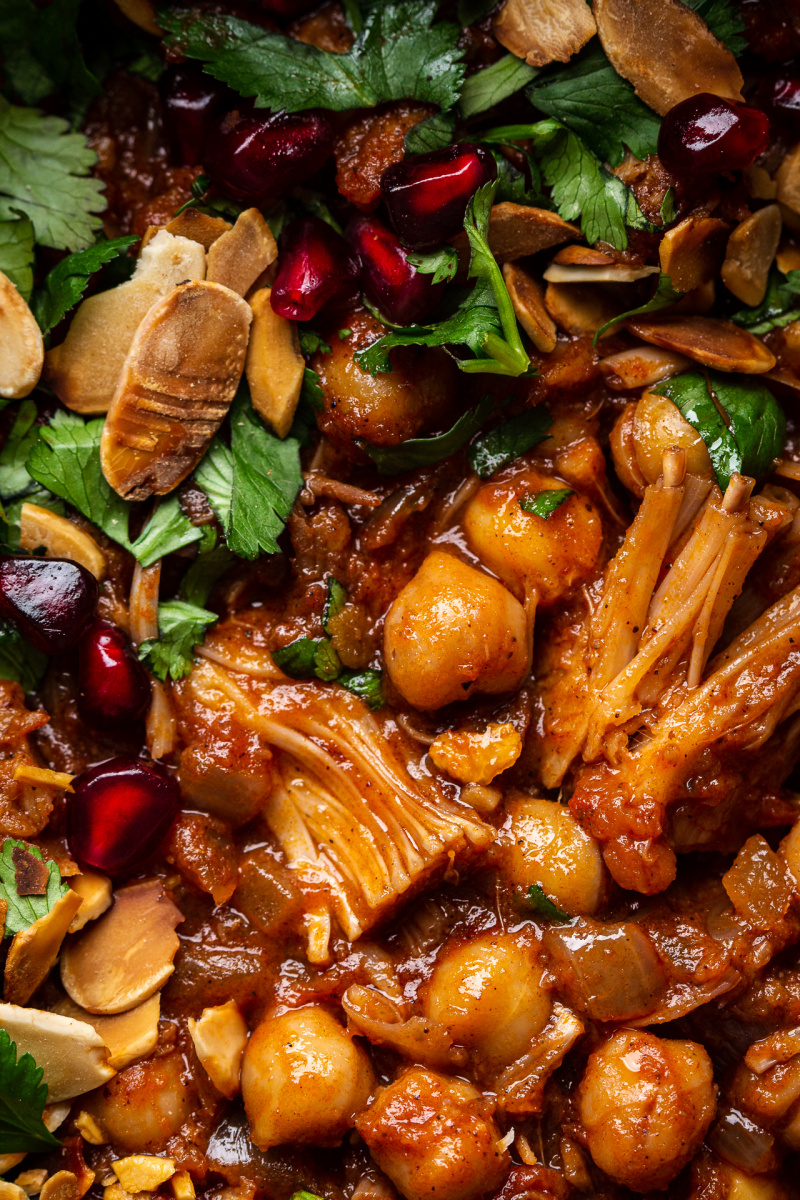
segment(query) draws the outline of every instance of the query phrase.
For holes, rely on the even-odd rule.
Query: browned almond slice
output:
[[[566,62],[596,33],[596,26],[590,9],[584,0],[506,0],[492,23],[494,34],[501,45],[533,66],[541,67],[553,61]]]
[[[776,264],[781,272],[785,274],[792,270],[800,270],[800,246],[788,240],[783,240],[779,246],[776,256]]]
[[[47,353],[45,363],[45,378],[61,401],[74,411],[91,414],[106,413],[120,381],[125,361],[140,322],[154,303],[185,280],[202,280],[205,275],[205,255],[203,247],[195,241],[175,237],[162,229],[141,253],[131,280],[83,301],[76,311],[64,342]]]
[[[718,272],[725,255],[726,242],[730,227],[727,223],[714,218],[690,216],[664,234],[659,245],[661,271],[668,276],[676,290],[686,293],[704,285],[714,278]]]
[[[150,880],[119,889],[115,894],[112,908],[83,932],[69,937],[61,954],[61,977],[65,990],[74,1002],[89,1012],[101,1014],[113,1014],[127,1012],[153,995],[173,972],[173,960],[179,944],[174,928],[183,920],[183,916],[167,895],[159,880]]]
[[[18,291],[5,274],[0,271],[0,398],[17,399],[28,395],[37,384],[41,375],[44,358],[44,349],[42,335],[29,307]]]
[[[544,279],[549,282],[560,283],[579,283],[583,282],[596,283],[608,282],[615,283],[631,283],[658,273],[660,268],[653,266],[632,267],[621,263],[613,263],[609,265],[566,265],[553,263],[544,271]]]
[[[30,927],[15,934],[9,949],[4,972],[4,998],[9,1004],[24,1005],[46,978],[54,964],[69,926],[82,902],[80,896],[71,890],[60,898],[46,915],[33,922]]]
[[[270,304],[271,288],[258,289],[250,300],[253,316],[245,368],[254,407],[265,422],[282,438],[286,437],[291,426],[300,396],[305,366],[295,322],[284,318],[274,312]]]
[[[69,933],[75,933],[82,929],[89,922],[97,919],[110,907],[112,900],[112,888],[110,879],[101,873],[88,869],[71,879],[70,887],[82,899],[82,905],[69,927]]]
[[[549,353],[556,347],[556,325],[545,307],[543,293],[537,281],[516,263],[506,263],[501,270],[518,320],[536,348],[543,353]]]
[[[130,1194],[142,1192],[150,1193],[154,1192],[175,1174],[175,1159],[142,1154],[135,1154],[111,1163],[112,1167],[123,1188]]]
[[[22,506],[20,517],[20,547],[30,553],[43,546],[48,556],[69,559],[85,567],[100,581],[105,577],[107,565],[105,555],[93,537],[85,531],[80,529],[70,520],[42,507],[25,502]]]
[[[777,193],[777,184],[763,167],[757,164],[752,164],[742,172],[743,180],[751,197],[764,200],[775,200]]]
[[[258,209],[252,208],[241,213],[232,229],[215,240],[208,251],[206,280],[222,284],[244,297],[261,274],[277,258],[277,246],[272,232]]]
[[[89,1013],[67,997],[60,999],[53,1007],[53,1011],[63,1016],[89,1024],[98,1034],[108,1049],[108,1064],[119,1072],[136,1060],[152,1053],[158,1042],[158,1022],[160,1014],[160,994],[156,993],[147,1000],[127,1012],[109,1016],[102,1016]]]
[[[776,198],[781,206],[784,220],[788,227],[796,232],[800,232],[800,141],[784,156],[775,177],[777,186]]]
[[[567,284],[549,283],[545,295],[545,306],[558,327],[568,333],[578,336],[592,336],[604,325],[613,319],[620,311],[620,304],[614,297],[600,288],[588,289],[583,284]],[[609,329],[604,337],[613,331]]]
[[[739,372],[749,374],[759,374],[771,370],[775,364],[775,357],[761,340],[730,322],[710,317],[675,314],[675,315],[636,318],[626,321],[626,328],[646,342],[680,353],[711,368],[726,372]]]
[[[587,246],[577,245],[570,245],[560,249],[553,258],[553,262],[564,265],[585,266],[609,266],[614,264],[617,260],[611,255]]]
[[[765,207],[752,214],[738,225],[728,240],[726,255],[721,271],[721,277],[726,287],[747,306],[760,305],[766,293],[769,272],[775,257],[782,229],[780,210],[776,203]]]
[[[599,366],[608,386],[615,390],[636,390],[647,387],[651,387],[656,383],[681,373],[689,368],[691,362],[682,355],[654,346],[639,346],[608,356],[600,361]]]
[[[236,1001],[230,1001],[223,1005],[204,1009],[199,1020],[188,1018],[189,1032],[201,1064],[219,1091],[230,1100],[239,1091],[241,1062],[248,1036],[247,1025]]]
[[[48,1178],[40,1191],[40,1200],[78,1200],[81,1194],[77,1177],[73,1172],[66,1170],[60,1170]]]
[[[538,252],[580,235],[577,227],[565,221],[554,212],[507,202],[493,206],[491,211],[488,238],[490,247],[499,264],[515,260]],[[461,265],[465,267],[469,261],[469,245],[466,234],[462,232],[452,241],[458,252]]]
[[[101,440],[101,464],[108,483],[124,499],[139,500],[171,491],[194,469],[227,412],[243,371],[252,311],[239,295],[218,283],[192,282],[179,286],[152,306],[139,326],[125,363],[119,386],[110,407]]]
[[[92,1090],[107,1081],[116,1073],[108,1064],[108,1052],[101,1039],[90,1025],[46,1011],[0,1003],[0,1026],[16,1044],[18,1055],[30,1053],[44,1073],[42,1081],[48,1085],[48,1100],[54,1104]]]
[[[704,21],[679,0],[595,0],[593,10],[601,43],[614,69],[634,86],[637,96],[662,116],[677,103],[700,92],[707,92],[735,101],[741,101],[742,76],[734,56],[709,30]]]
[[[173,236],[186,238],[200,244],[207,250],[224,233],[232,228],[232,224],[223,218],[211,216],[194,208],[189,208],[180,213],[164,226],[149,226],[142,240],[139,254],[163,228]]]

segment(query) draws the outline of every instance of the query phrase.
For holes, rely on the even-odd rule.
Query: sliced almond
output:
[[[640,346],[617,353],[601,360],[599,366],[608,387],[614,390],[638,390],[651,387],[657,383],[686,371],[690,366],[690,361],[682,355],[654,346]]]
[[[672,284],[679,291],[686,293],[704,285],[716,276],[725,255],[725,247],[730,227],[727,223],[715,218],[696,216],[689,216],[664,234],[659,245],[661,271],[669,277]]]
[[[775,176],[777,186],[776,198],[781,206],[782,215],[787,226],[796,232],[800,231],[800,141],[786,153],[779,167]]]
[[[506,0],[492,22],[494,35],[501,45],[533,66],[542,67],[553,61],[566,62],[585,45],[596,32],[596,26],[590,9],[584,0]]]
[[[502,268],[504,280],[517,318],[533,344],[541,353],[549,353],[555,348],[557,337],[556,325],[545,307],[543,293],[537,281],[516,263],[506,263]]]
[[[49,557],[67,558],[85,567],[101,582],[105,576],[107,567],[105,555],[93,537],[68,519],[39,506],[25,502],[22,506],[20,517],[20,549],[32,552],[43,546]]]
[[[158,1039],[158,1023],[160,1015],[160,994],[156,994],[127,1012],[109,1016],[91,1014],[67,997],[60,999],[52,1010],[62,1015],[91,1024],[109,1050],[109,1065],[119,1072],[138,1059],[149,1056],[156,1047]]]
[[[253,317],[245,368],[253,404],[257,412],[279,437],[285,438],[291,426],[300,396],[305,366],[295,322],[281,317],[273,311],[270,301],[271,289],[262,287],[250,299]]]
[[[15,1182],[20,1187],[25,1191],[27,1195],[38,1195],[42,1187],[48,1176],[47,1170],[43,1168],[25,1170],[18,1175]]]
[[[72,1171],[61,1170],[49,1177],[43,1186],[40,1193],[40,1200],[79,1200],[81,1193],[77,1177]]]
[[[752,198],[766,200],[775,200],[777,193],[777,184],[763,167],[757,164],[751,164],[751,166],[744,169],[742,175],[749,194]]]
[[[0,1180],[0,1200],[27,1200],[27,1195],[22,1188],[15,1184],[5,1180]]]
[[[230,1100],[239,1092],[241,1063],[248,1036],[247,1025],[237,1003],[232,1000],[223,1005],[204,1009],[199,1021],[189,1017],[188,1026],[198,1059],[217,1089]]]
[[[582,266],[613,266],[617,261],[612,255],[587,246],[577,245],[569,245],[556,252],[553,262],[563,265]]]
[[[567,284],[549,283],[545,295],[545,307],[559,328],[576,336],[592,336],[604,325],[611,321],[620,312],[620,306],[612,296],[598,288],[590,290],[581,284]],[[613,331],[609,329],[603,336],[607,336]]]
[[[776,264],[781,272],[785,274],[792,270],[800,270],[800,246],[788,240],[783,240],[779,246],[776,256]]]
[[[68,928],[82,902],[80,897],[71,890],[58,900],[50,911],[26,929],[16,933],[13,938],[7,956],[4,974],[4,999],[11,1004],[24,1006],[45,979],[54,965]]]
[[[196,1192],[190,1174],[186,1171],[177,1171],[171,1180],[171,1186],[175,1200],[195,1200]]]
[[[637,281],[659,273],[659,268],[655,266],[632,267],[619,263],[608,265],[566,265],[551,263],[544,273],[544,279],[549,282],[560,283],[628,283]]]
[[[593,10],[601,43],[614,69],[633,85],[638,96],[661,116],[677,103],[700,92],[707,92],[734,101],[741,101],[742,76],[734,56],[709,30],[705,22],[679,0],[595,0]]]
[[[49,1012],[7,1004],[0,1004],[0,1026],[16,1044],[18,1055],[29,1052],[44,1072],[43,1080],[48,1086],[48,1100],[53,1103],[73,1098],[100,1086],[116,1073],[108,1064],[108,1052],[100,1037],[90,1025]]]
[[[154,1192],[175,1174],[175,1159],[142,1154],[135,1154],[112,1163],[112,1167],[123,1188],[130,1193],[145,1192]]]
[[[27,396],[37,384],[41,375],[44,359],[44,345],[39,327],[28,305],[6,275],[0,270],[0,398],[15,399]]]
[[[235,292],[214,282],[188,282],[175,289],[152,306],[138,328],[125,363],[120,382],[110,407],[101,440],[101,463],[106,480],[119,495],[128,500],[141,500],[171,491],[194,469],[228,411],[243,370],[252,313],[248,304]]]
[[[110,907],[112,900],[112,887],[110,879],[101,873],[87,869],[71,881],[70,887],[82,899],[82,904],[69,927],[68,933],[77,933],[90,921],[96,920]]]
[[[102,1145],[107,1143],[108,1139],[97,1123],[92,1115],[82,1110],[75,1119],[75,1125],[82,1138],[91,1145]]]
[[[160,231],[162,228],[175,237],[183,237],[199,243],[207,250],[224,233],[232,228],[232,224],[223,218],[209,215],[200,211],[196,208],[187,208],[162,227],[150,226],[142,239],[140,253]]]
[[[208,250],[206,279],[229,288],[244,297],[260,275],[277,258],[277,246],[272,232],[258,209],[252,208],[241,213],[232,229],[220,236]]]
[[[722,371],[755,374],[765,373],[775,366],[775,357],[760,339],[728,321],[708,317],[676,314],[675,315],[633,318],[626,321],[626,328],[646,342],[680,353],[708,367]]]
[[[61,977],[65,990],[74,1002],[89,1012],[99,1014],[115,1014],[129,1011],[153,995],[174,971],[173,961],[179,942],[174,930],[184,917],[164,891],[161,880],[149,880],[117,890],[110,910],[91,926],[79,934],[70,936],[61,954]]]
[[[0,1154],[0,1174],[4,1175],[15,1166],[22,1162],[25,1157],[25,1153],[9,1153],[5,1154]]]
[[[88,414],[101,414],[107,412],[119,383],[126,358],[140,323],[153,304],[183,281],[205,279],[205,254],[202,246],[186,238],[177,238],[162,229],[141,253],[131,280],[116,287],[89,297],[77,309],[64,342],[46,353],[45,378],[61,401],[73,411]]]
[[[579,229],[549,210],[503,202],[492,207],[490,217],[488,239],[491,250],[500,264],[527,256],[581,235]],[[462,233],[452,240],[463,268],[469,263],[469,245],[466,233]]]
[[[766,293],[769,274],[778,247],[782,226],[780,210],[776,203],[756,211],[738,225],[729,238],[725,260],[721,269],[721,278],[726,287],[747,306],[755,306],[761,303]]]

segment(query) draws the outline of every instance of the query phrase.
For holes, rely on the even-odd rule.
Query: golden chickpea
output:
[[[599,846],[595,839],[581,828],[568,807],[548,800],[517,797],[506,804],[507,819],[501,838],[501,862],[504,876],[513,887],[525,890],[537,883],[559,907],[573,915],[590,915],[597,910],[604,893],[605,870]]]
[[[469,1083],[449,1078],[419,1067],[412,1067],[390,1085],[381,1089],[369,1109],[357,1119],[356,1126],[376,1162],[407,1200],[475,1200],[499,1187],[509,1168],[509,1158],[482,1094]]]
[[[638,467],[647,483],[655,483],[662,474],[662,459],[664,451],[674,447],[684,448],[686,455],[686,472],[711,478],[712,468],[707,448],[701,437],[686,420],[673,402],[668,398],[649,390],[642,395],[637,405],[633,423],[633,444]]]
[[[112,1142],[124,1151],[153,1153],[162,1149],[168,1140],[177,1134],[183,1124],[192,1114],[195,1101],[192,1091],[183,1081],[183,1061],[177,1052],[142,1061],[122,1071],[96,1092],[84,1106]]]
[[[337,1145],[353,1123],[354,1114],[365,1107],[374,1083],[374,1074],[368,1056],[330,1012],[320,1006],[311,1005],[265,1019],[253,1032],[244,1054],[241,1075],[242,1094],[254,1144],[263,1150],[286,1143],[298,1142],[325,1145]]]
[[[425,1016],[445,1027],[456,1043],[470,1049],[490,1066],[500,1067],[515,1061],[528,1049],[531,1041],[546,1025],[551,1012],[551,998],[533,949],[512,935],[487,933],[447,952],[437,962],[424,997]]]
[[[395,686],[409,703],[420,709],[435,709],[478,692],[497,694],[517,689],[529,667],[525,615],[519,603],[502,584],[452,555],[433,550],[391,606],[385,622],[384,653],[388,672]]]
[[[546,519],[521,508],[520,499],[548,490],[560,490],[568,487],[563,481],[532,468],[527,468],[504,481],[485,484],[473,497],[465,509],[463,523],[471,548],[484,564],[506,584],[520,600],[534,594],[541,605],[551,605],[589,575],[596,564],[602,543],[602,525],[598,514],[586,498],[575,492]]]
[[[591,1055],[578,1090],[578,1109],[588,1149],[597,1165],[615,1181],[638,1192],[665,1188],[689,1161],[702,1142],[716,1110],[716,1093],[710,1060],[703,1046],[690,1041],[668,1040],[642,1031],[620,1030]]]

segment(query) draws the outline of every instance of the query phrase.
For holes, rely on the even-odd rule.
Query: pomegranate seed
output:
[[[145,862],[154,852],[180,808],[180,790],[177,782],[160,767],[131,757],[120,756],[85,771],[72,781],[73,793],[68,805],[68,838],[71,851],[79,861],[110,874],[126,871]]]
[[[282,241],[278,270],[271,294],[271,303],[274,311],[285,318],[306,321],[314,317],[329,300],[348,298],[354,294],[360,271],[358,259],[342,237],[325,222],[315,216],[293,221]]]
[[[762,81],[758,89],[758,96],[761,106],[776,123],[791,131],[800,130],[800,72],[794,64],[789,64],[773,72]]]
[[[497,177],[497,167],[493,155],[485,148],[465,143],[458,143],[453,146],[404,159],[388,168],[381,178],[381,192],[392,224],[399,237],[407,244],[418,249],[431,248],[456,235],[462,228],[467,204],[478,188]]]
[[[90,725],[103,730],[119,728],[137,722],[143,715],[150,699],[150,688],[147,673],[133,651],[129,640],[123,631],[106,621],[95,620],[84,633],[79,644],[78,679],[78,707],[80,714]]]
[[[59,654],[75,645],[94,611],[98,595],[97,581],[87,569],[69,560],[36,557],[0,555],[0,614],[10,620],[34,647],[48,654]]]
[[[748,167],[766,149],[769,133],[769,118],[761,111],[739,103],[733,103],[708,93],[701,93],[676,104],[663,118],[658,140],[658,154],[664,166],[675,175],[698,175],[721,171],[731,171]]]
[[[203,143],[213,120],[218,117],[225,105],[228,92],[226,88],[206,74],[194,63],[187,62],[169,67],[163,76],[161,86],[165,123],[170,140],[173,157],[178,164],[195,167],[201,162]]]
[[[209,177],[221,190],[239,200],[261,204],[274,200],[313,175],[322,167],[333,150],[333,127],[329,116],[322,111],[313,110],[292,114],[283,112],[274,114],[251,107],[230,113],[212,125],[205,143],[204,166]]]
[[[402,245],[392,231],[373,216],[361,215],[351,221],[346,231],[346,236],[359,255],[362,269],[361,280],[365,295],[391,323],[407,326],[423,319],[435,308],[445,283],[432,284],[432,276],[421,274],[409,263]]]

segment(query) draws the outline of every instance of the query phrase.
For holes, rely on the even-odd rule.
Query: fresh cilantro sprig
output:
[[[437,0],[392,0],[371,6],[353,46],[347,54],[330,53],[251,24],[236,17],[192,12],[186,9],[164,9],[159,12],[159,24],[167,32],[167,45],[179,49],[185,56],[203,61],[209,73],[244,96],[256,96],[256,105],[292,112],[317,107],[338,111],[373,106],[390,100],[413,99],[432,103],[447,111],[457,102],[464,73],[457,25],[446,22],[435,22]]]
[[[520,499],[520,507],[526,512],[548,521],[553,513],[575,493],[572,489],[549,489],[533,494],[529,494]]]
[[[686,6],[694,10],[706,23],[709,29],[734,55],[739,56],[747,47],[747,41],[744,35],[745,22],[736,5],[730,0],[683,0]]]
[[[533,884],[528,889],[525,899],[526,905],[535,916],[541,919],[555,921],[563,923],[571,920],[570,915],[559,908],[546,894],[539,884]]]
[[[43,854],[39,848],[21,841],[6,838],[0,851],[0,898],[6,902],[6,913],[3,937],[10,937],[29,928],[35,921],[46,915],[69,890],[67,885],[63,884],[57,864],[51,860],[48,864],[48,880],[45,894],[22,896],[18,894],[16,880],[16,865],[13,860],[14,849],[26,851],[43,862]]]
[[[459,105],[462,117],[466,119],[485,111],[519,91],[533,80],[539,73],[538,69],[530,66],[523,60],[512,54],[507,54],[496,62],[468,77],[462,87]]]
[[[26,694],[34,690],[42,680],[48,665],[47,656],[30,645],[10,622],[0,619],[0,679],[19,683]]]
[[[504,421],[476,440],[470,449],[470,462],[473,469],[480,478],[487,479],[547,437],[553,420],[547,409],[542,406],[537,406],[517,416]]]
[[[485,396],[476,407],[462,414],[450,429],[439,435],[423,438],[409,439],[396,446],[388,447],[373,446],[360,439],[358,445],[369,455],[382,475],[392,475],[441,462],[466,444],[483,425],[494,407],[492,396]]]
[[[789,271],[784,277],[777,268],[773,268],[770,274],[765,299],[757,306],[742,309],[732,314],[730,320],[757,335],[762,335],[776,328],[782,328],[800,318],[800,270]]]
[[[159,604],[158,613],[159,638],[146,640],[139,647],[139,657],[157,678],[164,681],[168,678],[176,681],[189,674],[195,661],[193,648],[203,642],[206,632],[218,619],[218,614],[181,600],[173,600]]]
[[[429,117],[411,127],[407,132],[404,139],[404,146],[406,154],[411,155],[423,153],[446,147],[453,141],[455,130],[455,116],[449,112],[440,112]]]
[[[29,0],[0,0],[0,44],[3,48],[3,73],[8,85],[24,104],[34,105],[60,90],[73,106],[84,106],[101,92],[98,81],[85,64],[76,26],[81,0],[54,0],[44,7],[39,7]]]
[[[43,1115],[48,1089],[42,1081],[43,1071],[28,1052],[17,1057],[17,1047],[5,1030],[0,1029],[0,1154],[48,1152],[62,1145],[49,1131],[44,1124]]]
[[[33,284],[34,238],[33,225],[27,217],[19,216],[14,219],[0,221],[0,269],[11,281],[26,301],[30,298]]]
[[[643,315],[657,311],[676,303],[683,297],[684,293],[677,290],[673,285],[668,275],[661,274],[654,294],[648,301],[637,307],[622,313],[608,321],[598,329],[593,338],[593,345],[597,345],[598,341],[609,328],[630,317]]]
[[[56,265],[47,275],[41,287],[35,291],[31,304],[32,312],[43,334],[48,334],[78,302],[87,288],[91,276],[103,266],[125,252],[129,247],[139,240],[136,236],[125,236],[115,239],[100,241],[85,249],[71,254]]]
[[[446,245],[432,251],[424,252],[411,252],[406,255],[408,262],[413,265],[420,274],[431,274],[433,277],[431,281],[433,285],[443,282],[448,282],[454,278],[458,268],[458,255],[454,246]]]

